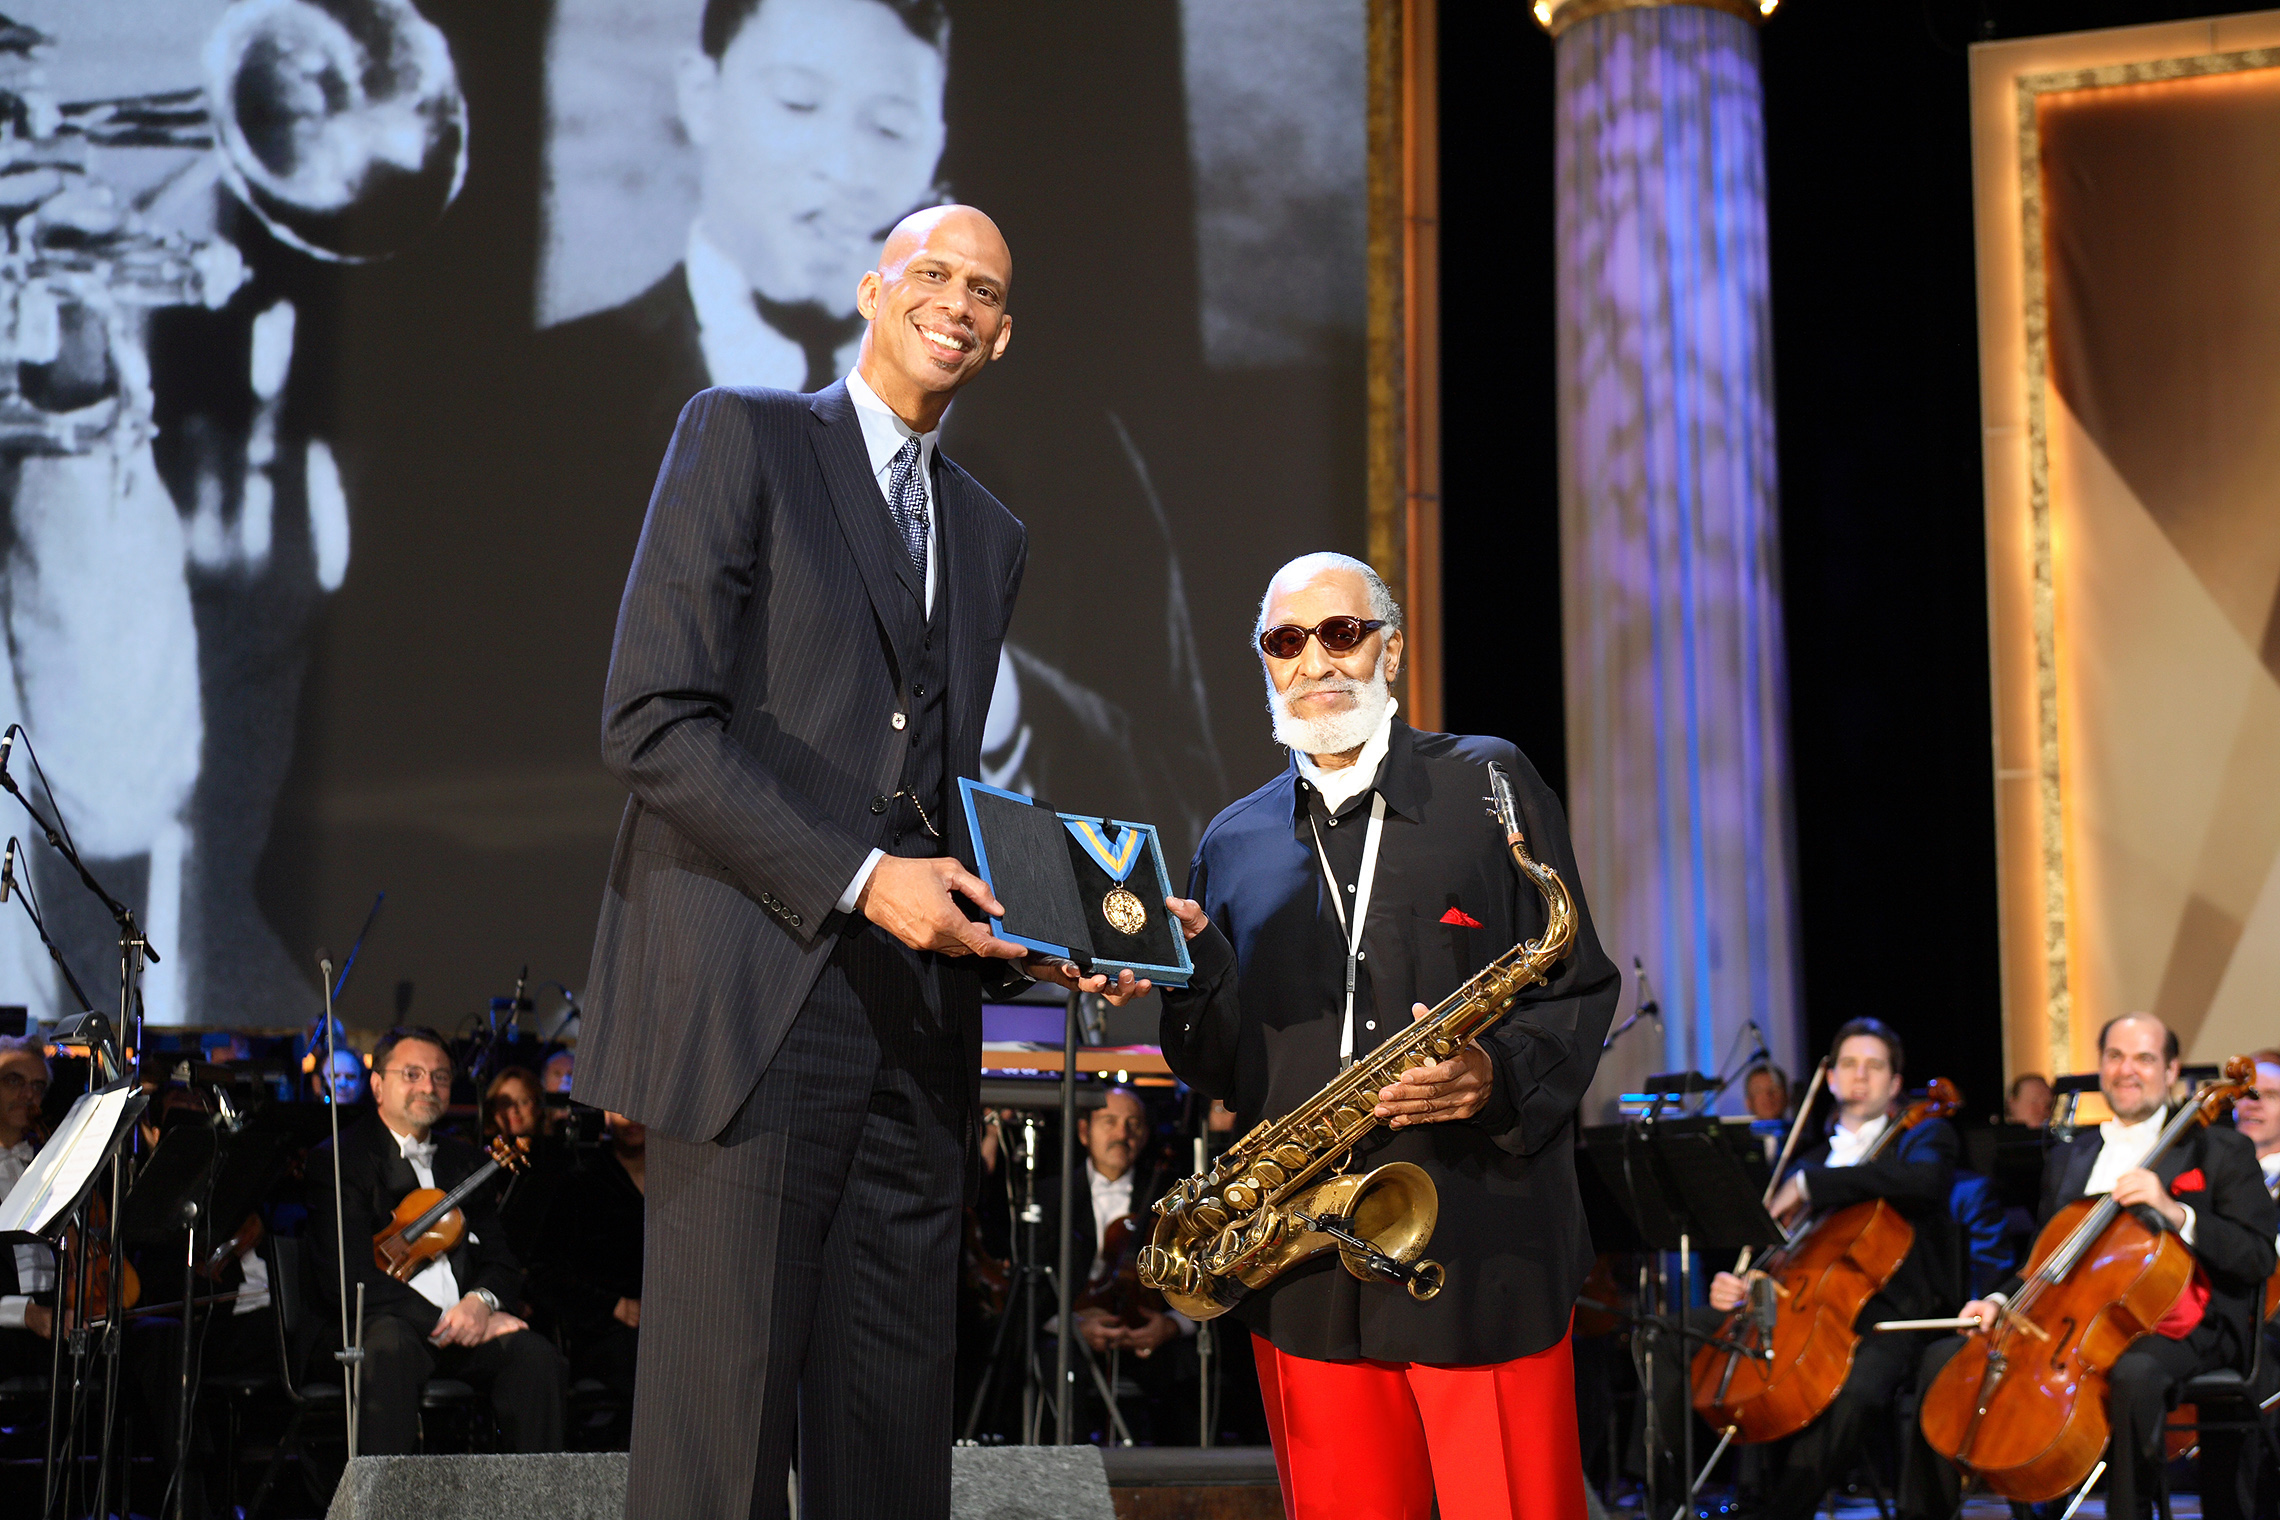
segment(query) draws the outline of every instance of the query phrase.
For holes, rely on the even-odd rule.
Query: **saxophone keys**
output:
[[[1304,1148],[1294,1144],[1287,1144],[1277,1148],[1273,1153],[1274,1159],[1289,1172],[1295,1172],[1304,1168],[1310,1159]]]
[[[1288,1174],[1283,1167],[1270,1160],[1261,1160],[1254,1165],[1253,1174],[1257,1181],[1267,1189],[1271,1189],[1281,1185],[1287,1178]]]
[[[1258,1192],[1255,1180],[1247,1178],[1243,1181],[1229,1184],[1223,1194],[1228,1207],[1238,1213],[1247,1213],[1256,1207],[1258,1200]]]

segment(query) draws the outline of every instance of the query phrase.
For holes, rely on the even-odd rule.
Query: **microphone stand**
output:
[[[1612,1048],[1617,1041],[1643,1018],[1653,1018],[1659,1030],[1660,1022],[1659,1002],[1653,997],[1641,958],[1634,956],[1634,971],[1636,982],[1636,1000],[1633,1014],[1604,1038],[1602,1052]]]
[[[110,894],[88,868],[68,836],[22,791],[5,764],[16,737],[25,733],[20,724],[12,724],[0,738],[0,788],[15,797],[50,845],[73,869],[84,886],[103,904],[118,926],[121,976],[118,1032],[127,1042],[139,1080],[148,1058],[142,1027],[141,977],[145,964],[158,964],[163,959],[151,945],[129,907]],[[123,1264],[123,1247],[115,1254],[114,1269]],[[79,993],[84,1008],[86,995]]]
[[[330,956],[320,953],[319,964],[325,995],[325,1089],[330,1122],[335,1196],[336,1253],[343,1346],[334,1356],[344,1369],[344,1399],[347,1431],[346,1446],[351,1467],[358,1455],[361,1376],[364,1353],[362,1344],[364,1283],[357,1284],[354,1318],[350,1317],[345,1248],[345,1198],[341,1172],[337,1095],[333,1077],[336,1040],[333,1007],[335,984]]]
[[[49,1415],[43,1478],[43,1516],[55,1513],[58,1499],[68,1493],[70,1468],[77,1466],[69,1454],[76,1441],[67,1434],[78,1422],[64,1417],[65,1408],[77,1409],[79,1388],[84,1385],[81,1364],[88,1346],[85,1330],[66,1330],[61,1311],[64,1259],[61,1250],[54,1250],[58,1295],[56,1321],[51,1330],[51,1370]],[[83,1011],[90,1001],[57,944],[49,934],[25,883],[16,882],[13,869],[19,842],[11,836],[0,860],[0,904],[12,893]],[[90,1089],[105,1085],[105,1054],[110,1045],[99,1036],[89,1048]],[[74,1371],[68,1395],[63,1374],[65,1343],[71,1343]],[[84,1240],[87,1208],[84,1201],[76,1208]],[[65,1434],[67,1443],[61,1465],[57,1448],[58,1434]],[[0,754],[0,773],[4,773],[5,756]],[[82,1017],[67,1022],[78,1026]],[[102,1467],[108,1472],[107,1452]]]
[[[46,816],[14,779],[6,765],[16,739],[23,736],[42,787],[54,796],[21,724],[11,724],[0,736],[0,787],[16,799],[50,845],[72,868],[84,886],[109,912],[118,928],[120,982],[117,1036],[126,1041],[139,1083],[149,1056],[142,1026],[141,980],[144,966],[162,961],[129,907],[106,890],[88,867],[59,821]],[[103,1331],[102,1353],[109,1365],[104,1401],[101,1453],[96,1484],[96,1514],[108,1514],[111,1446],[115,1428],[121,1331],[120,1318],[113,1315]],[[124,1283],[124,1240],[117,1228],[124,1192],[129,1126],[113,1143],[111,1196],[111,1283]],[[86,997],[74,980],[70,983],[86,1009]],[[49,949],[60,965],[60,954],[50,942]]]

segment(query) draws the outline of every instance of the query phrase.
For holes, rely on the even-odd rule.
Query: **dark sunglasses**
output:
[[[1310,635],[1318,639],[1325,650],[1333,654],[1349,653],[1372,633],[1386,626],[1385,620],[1366,620],[1346,615],[1338,615],[1324,620],[1311,629],[1287,624],[1265,629],[1259,636],[1259,645],[1265,654],[1276,659],[1293,659],[1301,654]]]

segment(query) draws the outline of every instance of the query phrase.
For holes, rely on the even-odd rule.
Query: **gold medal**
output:
[[[1113,928],[1126,935],[1137,935],[1147,924],[1146,911],[1140,899],[1122,886],[1116,886],[1103,898],[1102,907],[1104,917]]]

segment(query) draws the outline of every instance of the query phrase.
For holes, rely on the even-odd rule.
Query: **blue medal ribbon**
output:
[[[1065,826],[1113,882],[1122,883],[1127,879],[1138,862],[1145,831],[1137,827],[1124,827],[1112,843],[1102,835],[1101,826],[1092,820],[1064,818]]]

